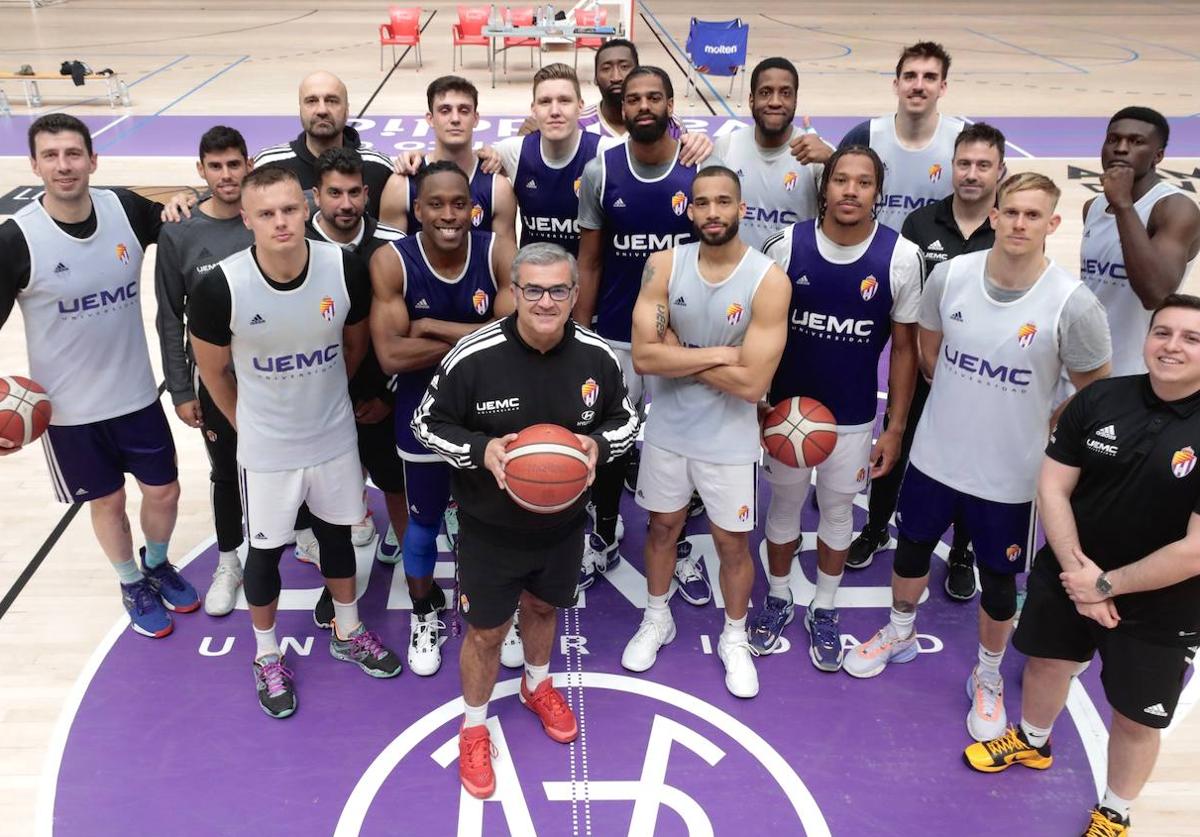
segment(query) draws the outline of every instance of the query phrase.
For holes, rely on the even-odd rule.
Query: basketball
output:
[[[557,512],[569,507],[578,499],[587,487],[588,469],[588,455],[574,434],[561,426],[549,424],[537,424],[523,430],[506,448],[509,456],[505,469],[507,493],[519,506],[534,512],[547,514]]]
[[[826,460],[833,451],[837,442],[836,420],[830,410],[817,400],[807,397],[793,397],[780,402],[771,409],[763,421],[762,443],[765,451],[778,461],[790,467],[813,467]]]
[[[14,376],[0,376],[0,435],[14,443],[17,447],[26,445],[40,437],[49,424],[52,412],[50,400],[42,387],[26,377]]]

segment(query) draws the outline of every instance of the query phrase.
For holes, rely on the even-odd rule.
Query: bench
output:
[[[0,83],[18,81],[22,83],[27,106],[31,108],[41,107],[42,97],[38,82],[73,82],[72,76],[53,73],[39,73],[31,75],[25,75],[9,72],[0,72]],[[103,80],[105,87],[105,95],[111,107],[116,107],[118,102],[123,106],[130,106],[131,99],[128,87],[116,72],[102,75],[93,73],[83,76],[85,80]],[[0,114],[11,115],[8,97],[0,86]]]

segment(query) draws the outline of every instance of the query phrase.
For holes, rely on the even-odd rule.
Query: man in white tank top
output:
[[[197,369],[214,402],[238,433],[237,451],[244,517],[250,545],[244,572],[244,587],[254,629],[256,652],[253,666],[260,706],[271,718],[286,718],[297,710],[295,690],[274,630],[281,586],[278,564],[302,503],[307,503],[319,549],[321,571],[334,603],[330,655],[355,664],[371,677],[388,678],[400,674],[400,660],[359,619],[355,591],[356,558],[349,530],[364,517],[364,482],[348,385],[366,353],[371,292],[369,275],[363,261],[332,243],[305,240],[308,207],[297,175],[280,166],[264,166],[243,179],[243,216],[255,239],[254,245],[225,259],[201,281],[189,301],[188,322]]]
[[[915,607],[928,585],[931,554],[938,539],[958,514],[971,530],[981,583],[978,662],[966,682],[971,708],[967,717],[968,732],[980,742],[1000,736],[1006,725],[1000,665],[1016,611],[1016,575],[1026,570],[1034,530],[1033,501],[1058,378],[1064,369],[1078,388],[1108,375],[1110,351],[1102,308],[1085,286],[1044,256],[1045,239],[1061,222],[1055,211],[1059,188],[1042,174],[1022,173],[1009,178],[999,188],[999,204],[990,217],[997,236],[994,249],[964,254],[937,267],[926,284],[919,321],[919,342],[922,370],[932,381],[931,394],[920,420],[899,499],[898,538],[892,581],[893,602],[890,621],[873,637],[846,655],[844,668],[859,678],[878,676],[889,662],[906,662],[916,658]]]
[[[650,255],[633,315],[632,356],[637,373],[654,376],[654,402],[647,423],[635,500],[651,513],[645,551],[648,597],[642,622],[623,652],[622,665],[631,671],[644,672],[654,664],[659,649],[674,639],[675,628],[668,604],[678,536],[685,522],[693,490],[698,491],[706,509],[721,566],[720,581],[726,606],[724,628],[716,650],[726,670],[725,684],[733,695],[749,699],[758,693],[758,680],[747,639],[746,617],[754,574],[747,535],[754,528],[759,434],[756,406],[767,390],[784,347],[790,286],[785,275],[768,257],[748,247],[738,236],[739,220],[745,209],[736,172],[717,165],[697,173],[687,211],[700,241]]]
[[[1163,115],[1146,107],[1127,107],[1117,112],[1110,121],[1101,152],[1103,193],[1087,202],[1083,209],[1084,229],[1081,245],[1081,278],[1106,308],[1113,341],[1113,375],[1137,375],[1147,371],[1141,352],[1153,310],[1180,287],[1200,250],[1200,210],[1192,199],[1175,186],[1160,180],[1155,168],[1162,161],[1169,136],[1169,126]]]

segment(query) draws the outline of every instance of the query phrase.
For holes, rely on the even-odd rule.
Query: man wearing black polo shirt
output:
[[[977,771],[996,772],[1018,763],[1041,770],[1051,766],[1050,730],[1064,705],[1072,676],[1099,650],[1105,694],[1113,710],[1108,752],[1108,782],[1104,797],[1093,810],[1090,834],[1127,835],[1130,806],[1150,775],[1158,753],[1161,730],[1169,725],[1182,689],[1184,676],[1200,644],[1200,470],[1195,469],[1200,441],[1200,297],[1172,294],[1155,310],[1142,354],[1149,374],[1100,380],[1079,393],[1066,407],[1051,437],[1040,478],[1038,500],[1048,543],[1037,556],[1014,646],[1029,657],[1024,673],[1021,725],[999,738],[970,746],[963,756]]]
[[[917,244],[923,255],[926,277],[939,264],[961,254],[988,249],[994,245],[995,232],[988,220],[990,211],[995,204],[997,187],[1005,172],[1004,158],[1005,138],[999,130],[984,123],[975,123],[964,128],[955,139],[952,195],[916,210],[905,219],[901,232],[903,237]],[[887,547],[889,541],[888,524],[895,510],[901,482],[919,419],[930,391],[929,383],[918,375],[907,429],[902,441],[901,458],[889,473],[871,483],[868,523],[850,546],[847,568],[860,569],[869,565],[875,553]],[[955,525],[944,588],[951,600],[968,601],[975,595],[976,587],[969,533],[959,520]]]

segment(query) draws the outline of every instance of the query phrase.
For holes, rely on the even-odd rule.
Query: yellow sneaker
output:
[[[1130,832],[1130,823],[1127,819],[1123,820],[1114,812],[1107,808],[1097,806],[1090,811],[1090,822],[1082,837],[1127,837]]]
[[[1042,770],[1050,767],[1053,761],[1049,742],[1039,748],[1031,747],[1017,727],[1009,727],[1003,736],[987,741],[973,744],[964,750],[963,759],[969,767],[982,772],[999,772],[1015,764],[1021,764],[1030,768]]]

